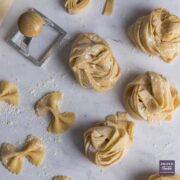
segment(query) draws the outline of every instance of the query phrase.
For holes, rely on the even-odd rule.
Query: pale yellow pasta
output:
[[[1,81],[0,84],[0,101],[3,101],[9,104],[15,105],[19,105],[20,101],[20,95],[16,86],[16,85],[8,81]]]
[[[113,14],[115,5],[115,0],[106,0],[106,3],[103,14],[109,16],[111,16]]]
[[[127,113],[121,113],[119,112],[115,115],[111,115],[106,117],[105,121],[94,125],[94,126],[87,130],[84,135],[84,139],[85,153],[89,160],[93,162],[95,164],[102,167],[108,167],[118,163],[118,162],[122,160],[132,146],[133,142],[134,134],[134,129],[135,125],[133,122],[129,121],[128,122]]]
[[[11,172],[16,174],[20,174],[23,170],[25,157],[34,165],[36,166],[40,166],[43,162],[45,154],[45,147],[42,141],[38,138],[34,136],[31,135],[27,137],[24,147],[19,150],[19,148],[14,145],[6,143],[2,144],[0,151],[0,158],[3,165]]]
[[[161,176],[157,174],[150,176],[148,180],[180,180],[180,176]]]
[[[14,0],[0,0],[0,27],[4,21],[4,20],[10,9],[12,5]]]
[[[180,98],[179,94],[174,85],[163,76],[154,72],[147,72],[144,74],[139,76],[133,81],[128,84],[127,85],[125,89],[124,96],[124,103],[127,110],[134,118],[152,121],[168,120],[172,119],[172,114],[175,109],[180,105]]]
[[[78,14],[87,9],[91,4],[92,0],[66,0],[65,5],[65,7],[69,14]],[[106,4],[105,5],[103,14],[109,16],[111,16],[113,13],[115,5],[115,0],[106,0]]]
[[[129,27],[128,32],[130,38],[135,45],[140,49],[147,54],[151,56],[160,56],[164,61],[168,63],[175,59],[176,57],[180,52],[180,18],[172,14],[165,9],[162,8],[152,11],[149,15],[141,17],[133,24]]]
[[[89,7],[92,1],[93,0],[66,0],[65,7],[67,10],[69,14],[77,14],[83,11]]]
[[[65,176],[57,176],[52,179],[54,180],[73,180],[69,177]]]
[[[53,117],[52,121],[50,123],[48,128],[48,132],[55,134],[59,134],[63,133],[71,128],[75,122],[76,114],[72,112],[67,112],[61,113],[59,110],[59,106],[63,98],[63,94],[59,92],[52,92],[54,93],[50,93],[40,99],[37,103],[35,107],[36,114],[39,116],[43,116],[52,115]]]
[[[104,92],[108,91],[114,87],[119,78],[121,73],[120,68],[115,58],[111,49],[105,40],[102,39],[99,35],[92,33],[86,33],[84,34],[80,34],[76,39],[73,44],[72,49],[70,55],[70,65],[76,77],[76,78],[82,87],[87,88],[93,89],[99,92]]]

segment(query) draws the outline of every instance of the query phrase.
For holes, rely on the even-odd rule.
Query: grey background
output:
[[[153,124],[137,121],[134,145],[122,162],[112,168],[104,169],[97,167],[87,160],[83,152],[82,134],[94,121],[103,120],[105,116],[120,111],[125,111],[122,104],[122,91],[125,85],[137,75],[149,70],[155,71],[163,74],[175,83],[177,88],[180,90],[180,56],[170,65],[165,63],[159,58],[151,58],[134,48],[127,36],[127,27],[138,17],[146,14],[155,8],[162,7],[168,8],[174,14],[180,16],[180,5],[179,0],[161,0],[157,1],[153,0],[128,0],[124,1],[116,0],[116,8],[114,16],[108,17],[101,15],[103,7],[105,1],[93,1],[92,5],[88,10],[81,14],[76,16],[72,16],[66,13],[63,6],[64,1],[56,0],[15,0],[13,6],[8,15],[4,24],[0,29],[0,80],[9,80],[17,84],[21,93],[21,105],[19,109],[5,108],[2,104],[0,116],[0,143],[6,142],[20,144],[23,142],[28,134],[37,135],[43,139],[47,147],[47,153],[45,161],[41,168],[36,168],[26,161],[23,174],[19,176],[14,175],[10,173],[0,164],[0,180],[48,180],[57,175],[67,175],[73,177],[74,180],[146,180],[150,174],[158,171],[159,160],[169,159],[176,160],[176,171],[180,173],[180,157],[179,153],[180,149],[179,136],[180,136],[179,125],[180,110],[175,111],[173,122],[163,122],[159,124]],[[122,76],[114,89],[107,93],[99,93],[81,88],[76,82],[68,64],[68,59],[71,43],[75,35],[81,32],[95,32],[99,34],[109,42],[118,61],[122,70]],[[62,45],[42,68],[36,67],[17,53],[6,43],[5,39],[14,26],[19,15],[31,7],[35,7],[62,27],[69,33]],[[64,93],[64,99],[61,111],[73,111],[77,113],[77,121],[72,130],[60,136],[55,136],[47,133],[46,128],[48,125],[49,118],[38,118],[34,113],[33,107],[35,102],[46,93],[55,90],[59,90]],[[50,37],[46,36],[44,40],[48,42]]]

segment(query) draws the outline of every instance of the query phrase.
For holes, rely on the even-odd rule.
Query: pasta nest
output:
[[[99,35],[92,33],[88,33],[84,34],[80,34],[74,42],[72,48],[70,55],[70,65],[76,77],[76,78],[82,87],[93,89],[99,92],[105,92],[113,88],[118,80],[120,76],[121,73],[120,68],[109,46],[106,41],[102,39]]]

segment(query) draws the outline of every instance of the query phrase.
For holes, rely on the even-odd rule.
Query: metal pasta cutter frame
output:
[[[31,9],[29,9],[29,11],[33,11],[37,13],[42,17],[44,21],[44,25],[46,25],[55,30],[59,34],[57,38],[52,42],[47,50],[45,50],[45,52],[38,58],[33,57],[29,52],[30,51],[25,50],[25,49],[22,44],[17,44],[17,40],[19,37],[21,41],[26,37],[20,33],[19,30],[12,34],[8,37],[7,42],[14,48],[22,55],[32,62],[33,63],[38,66],[41,66],[53,52],[61,43],[61,42],[67,33],[60,27],[55,23],[47,17],[37,10],[33,8]],[[26,41],[28,42],[23,42],[25,43],[24,45],[28,47],[30,45],[30,41]]]

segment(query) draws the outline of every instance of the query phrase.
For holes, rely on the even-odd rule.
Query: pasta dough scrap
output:
[[[120,68],[115,58],[111,49],[105,40],[102,39],[99,35],[92,33],[87,33],[83,34],[80,34],[74,42],[71,52],[70,57],[70,65],[76,77],[76,78],[82,87],[87,88],[93,89],[99,92],[105,92],[113,88],[118,80],[120,76],[121,73]]]
[[[1,81],[0,84],[0,101],[4,101],[9,104],[15,105],[19,105],[20,103],[20,95],[16,86],[17,85],[15,85],[12,83],[8,81]]]
[[[13,3],[13,0],[7,0],[3,1],[5,0],[0,0],[0,5],[1,3],[0,10],[0,27],[4,21],[4,20],[10,9]]]
[[[134,133],[134,129],[135,125],[132,121],[128,121],[127,113],[121,113],[119,112],[115,115],[113,115],[107,116],[104,122],[96,124],[95,126],[89,129],[85,132],[84,137],[85,153],[86,155],[89,159],[91,161],[97,165],[103,167],[107,167],[116,164],[123,159],[123,158],[131,147],[133,143]]]
[[[148,180],[180,180],[180,176],[161,176],[157,174],[150,176]]]
[[[23,170],[25,157],[29,160],[29,162],[36,166],[40,166],[43,162],[45,154],[45,147],[42,141],[38,138],[34,136],[30,135],[26,139],[24,147],[20,150],[14,145],[6,143],[2,144],[0,152],[0,158],[2,162],[3,165],[11,172],[16,174],[20,174]]]
[[[65,176],[57,176],[52,179],[54,180],[73,180],[69,177]]]
[[[113,13],[115,5],[115,0],[106,0],[106,3],[103,14],[109,16],[111,16]]]
[[[134,118],[152,121],[168,120],[172,119],[172,114],[175,109],[180,105],[180,98],[179,94],[174,85],[170,82],[163,76],[154,72],[146,72],[145,74],[138,76],[135,80],[131,82],[126,86],[124,96],[124,100],[125,106],[129,114],[130,113]]]
[[[48,130],[48,132],[55,134],[63,133],[68,130],[72,127],[74,123],[76,118],[76,114],[72,112],[68,112],[60,113],[59,110],[59,106],[63,98],[63,94],[59,92],[54,92],[48,94],[38,101],[35,108],[37,116],[43,116],[52,115],[53,117],[53,119],[49,125]]]
[[[69,14],[77,14],[83,11],[89,7],[92,1],[93,0],[66,0],[65,7],[67,10]]]
[[[148,15],[146,16],[140,17],[135,23],[130,26],[128,30],[129,36],[133,43],[140,49],[147,54],[151,56],[160,56],[164,61],[168,63],[175,59],[176,57],[180,52],[180,18],[174,15],[173,15],[165,9],[161,8],[153,11]]]

